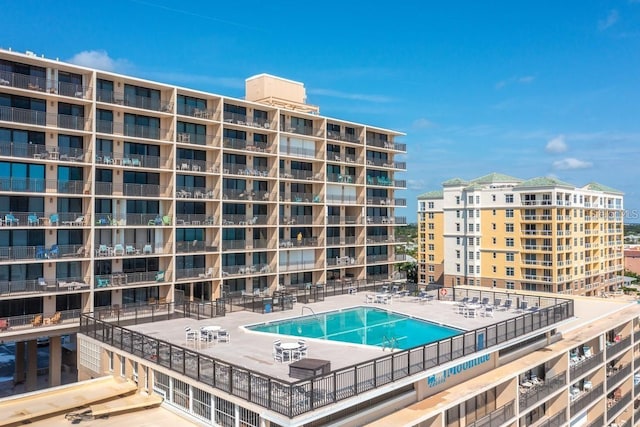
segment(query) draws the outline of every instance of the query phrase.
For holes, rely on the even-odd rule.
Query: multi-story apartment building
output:
[[[395,251],[394,226],[407,223],[405,217],[396,216],[396,209],[407,204],[398,194],[407,184],[400,176],[407,166],[397,158],[407,149],[398,139],[402,133],[319,115],[319,108],[307,103],[303,84],[267,75],[257,75],[246,80],[246,99],[233,98],[78,66],[37,56],[0,50],[0,316],[10,328],[0,332],[12,340],[33,339],[35,334],[21,335],[20,326],[64,323],[77,326],[80,313],[104,308],[173,300],[180,294],[188,300],[209,301],[235,294],[272,292],[284,286],[322,285],[344,280],[367,281],[394,278],[397,263],[404,259]],[[40,325],[37,335],[46,335],[50,327]]]
[[[623,193],[595,182],[580,187],[547,177],[525,180],[494,173],[470,181],[455,179],[444,182],[442,191],[426,193],[418,197],[419,247],[419,276],[422,283],[433,282],[449,286],[462,285],[482,286],[583,295],[598,295],[622,285],[623,261]]]

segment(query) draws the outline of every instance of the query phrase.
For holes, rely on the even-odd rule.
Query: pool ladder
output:
[[[392,351],[396,348],[396,344],[397,344],[395,337],[392,337],[388,338],[385,336],[383,336],[383,344],[382,349],[384,352],[387,348],[391,351]]]

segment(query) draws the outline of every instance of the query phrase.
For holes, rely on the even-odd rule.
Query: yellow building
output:
[[[24,342],[28,340],[28,384],[34,385],[36,337],[75,332],[82,312],[113,312],[133,306],[215,301],[223,297],[226,305],[254,297],[265,311],[279,308],[266,300],[277,292],[304,293],[316,299],[369,283],[402,279],[397,267],[405,258],[395,250],[394,226],[406,224],[406,217],[395,215],[407,202],[398,193],[407,186],[401,176],[407,165],[397,157],[407,152],[402,133],[320,115],[318,107],[307,103],[304,84],[263,74],[246,79],[246,97],[240,99],[83,67],[33,55],[0,50],[0,340],[21,342],[16,351],[24,360]],[[24,366],[19,366],[18,379],[24,376]],[[49,382],[59,383],[59,374]],[[59,339],[51,342],[59,350]]]
[[[548,177],[525,180],[494,173],[470,181],[455,179],[444,182],[442,191],[424,194],[418,197],[420,283],[435,282],[446,286],[469,285],[592,296],[616,290],[622,284],[623,262],[623,193],[595,182],[579,187]],[[430,274],[439,271],[443,274]]]

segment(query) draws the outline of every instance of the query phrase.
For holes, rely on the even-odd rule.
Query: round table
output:
[[[295,350],[299,348],[300,348],[300,344],[291,342],[287,342],[289,343],[283,343],[279,346],[284,350],[289,350],[287,351]]]

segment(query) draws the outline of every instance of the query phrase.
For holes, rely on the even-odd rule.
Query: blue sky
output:
[[[523,178],[553,176],[579,186],[595,181],[623,191],[631,222],[639,222],[640,198],[638,164],[640,160],[640,0],[492,2],[464,1],[406,1],[397,3],[345,1],[301,2],[297,1],[265,2],[179,2],[164,0],[116,0],[109,2],[91,2],[22,0],[2,9],[0,47],[36,53],[136,76],[235,97],[244,95],[244,78],[265,72],[305,83],[309,102],[320,106],[323,115],[394,129],[408,134],[401,140],[408,144],[407,208],[397,212],[414,222],[417,194],[442,187],[441,182],[453,177],[469,179],[495,171]]]

